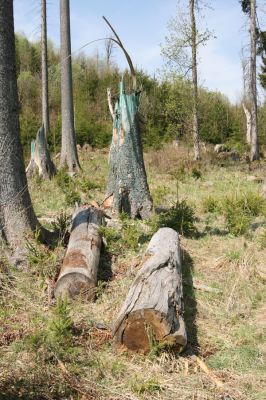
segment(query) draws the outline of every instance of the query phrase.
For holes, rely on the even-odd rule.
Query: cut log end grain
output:
[[[87,300],[93,300],[95,296],[95,284],[87,277],[83,273],[73,272],[65,275],[58,280],[55,287],[54,294],[57,299],[57,297],[68,298],[73,299],[79,295],[83,298]]]
[[[142,261],[142,267],[133,282],[116,321],[114,325],[113,333],[115,341],[118,346],[124,346],[130,350],[148,352],[155,341],[161,347],[171,347],[177,351],[181,351],[185,347],[187,340],[185,325],[182,314],[183,306],[183,295],[181,265],[180,246],[178,235],[173,229],[167,228],[161,228],[152,238]]]
[[[123,343],[129,350],[136,351],[141,351],[145,353],[149,352],[151,349],[155,340],[158,343],[160,347],[169,347],[178,352],[182,350],[186,344],[186,340],[184,336],[184,324],[182,318],[180,321],[181,323],[179,329],[171,333],[171,326],[167,320],[166,315],[154,309],[147,309],[135,311],[125,318],[116,335],[116,343],[118,344]]]

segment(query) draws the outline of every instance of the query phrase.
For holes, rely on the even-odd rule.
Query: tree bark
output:
[[[244,102],[243,103],[243,108],[246,118],[246,141],[248,145],[251,145],[251,114],[249,110],[246,106]]]
[[[163,346],[167,346],[172,347],[178,351],[182,350],[186,344],[187,340],[185,325],[182,314],[183,312],[183,297],[180,246],[178,235],[172,228],[161,228],[152,238],[145,253],[141,270],[138,273],[131,287],[114,326],[113,334],[117,344],[125,346],[131,350],[148,352],[154,340]]]
[[[120,82],[120,95],[113,113],[109,95],[108,98],[109,106],[113,121],[113,134],[109,157],[109,172],[105,205],[112,208],[114,212],[118,213],[125,212],[132,218],[140,217],[145,218],[149,217],[152,207],[152,200],[149,191],[143,156],[138,117],[139,93],[136,92],[130,95],[125,94],[124,82]]]
[[[29,164],[26,170],[26,173],[28,177],[32,176],[34,173],[38,171],[39,176],[45,179],[51,179],[55,175],[56,171],[55,167],[51,159],[49,152],[45,135],[45,130],[43,125],[38,131],[36,138],[36,141],[32,141],[31,146],[31,159]]]
[[[193,93],[192,98],[193,102],[192,113],[193,113],[192,118],[193,144],[194,148],[194,160],[200,160],[199,132],[198,123],[198,89],[197,66],[197,30],[195,16],[195,0],[189,0],[190,15],[191,31],[191,39],[192,61],[192,91]]]
[[[256,0],[250,0],[250,48],[251,53],[250,66],[250,73],[251,99],[250,97],[251,103],[251,153],[250,155],[251,161],[259,160],[259,153],[258,134],[257,111],[257,101],[256,68],[256,9]]]
[[[41,0],[41,60],[42,82],[42,119],[44,127],[45,134],[46,140],[50,128],[49,115],[49,107],[48,84],[48,66],[47,43],[47,25],[46,4],[46,0]]]
[[[61,43],[60,47],[61,63],[61,102],[62,124],[62,140],[60,166],[67,166],[70,172],[77,172],[80,168],[78,157],[76,142],[76,136],[74,128],[74,118],[73,95],[72,70],[71,51],[70,19],[69,0],[60,0],[60,31]]]
[[[13,0],[0,0],[0,161],[1,165],[0,172],[0,205],[4,226],[4,231],[7,241],[14,246],[20,246],[25,235],[29,232],[35,230],[38,226],[38,222],[33,209],[28,189],[20,135],[18,100],[16,76],[15,49],[14,27],[13,14]]]
[[[80,294],[89,300],[95,298],[95,290],[97,282],[97,276],[102,240],[98,231],[103,219],[103,214],[101,210],[91,207],[89,208],[78,208],[73,215],[73,220],[70,238],[67,251],[60,272],[55,288],[55,298],[60,296],[72,298]]]

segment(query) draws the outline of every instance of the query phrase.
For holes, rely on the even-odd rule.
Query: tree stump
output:
[[[125,87],[123,81],[120,84],[120,91],[119,100],[116,102],[115,109],[111,114],[113,119],[113,134],[109,157],[109,172],[105,206],[110,207],[114,212],[119,213],[123,211],[133,218],[139,217],[144,218],[149,217],[152,207],[152,202],[147,181],[143,155],[138,117],[139,95],[139,91],[129,95],[125,94]],[[108,91],[108,96],[109,108],[112,109],[110,102],[110,94]]]
[[[102,223],[103,217],[103,212],[95,207],[83,208],[80,207],[74,212],[71,233],[67,250],[54,291],[55,297],[59,296],[72,298],[80,294],[90,301],[95,297],[95,289],[97,282],[97,276],[102,240],[98,231],[99,227]]]
[[[138,273],[131,287],[114,326],[113,333],[116,344],[126,346],[129,350],[148,352],[155,340],[162,347],[171,347],[177,351],[181,351],[186,344],[187,340],[185,325],[183,318],[183,294],[180,249],[180,245],[178,235],[172,228],[160,228],[152,238],[145,253],[141,270]]]
[[[55,175],[56,170],[54,165],[51,159],[49,152],[45,135],[44,126],[42,126],[38,131],[36,137],[36,141],[31,141],[31,159],[29,164],[26,170],[27,176],[31,176],[38,171],[39,176],[45,179],[51,179],[52,176]]]

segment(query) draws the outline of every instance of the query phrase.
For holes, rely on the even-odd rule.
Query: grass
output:
[[[48,249],[35,241],[28,242],[29,271],[14,270],[3,259],[0,266],[0,399],[126,399],[171,400],[206,399],[263,400],[266,392],[265,375],[266,362],[265,321],[265,283],[255,274],[255,266],[266,262],[265,249],[264,202],[260,200],[258,183],[247,180],[248,167],[242,163],[230,164],[225,169],[211,160],[193,165],[188,158],[188,149],[182,147],[177,150],[166,146],[157,152],[152,151],[145,155],[149,183],[155,206],[164,206],[167,224],[180,221],[176,216],[177,186],[179,202],[193,208],[193,225],[198,235],[182,235],[185,315],[189,338],[188,349],[180,356],[157,348],[154,342],[151,347],[151,353],[147,356],[119,351],[112,344],[111,327],[139,267],[139,262],[154,228],[141,221],[130,221],[122,215],[113,225],[101,228],[106,241],[100,268],[102,274],[95,302],[86,304],[80,298],[70,304],[53,302],[51,292],[65,252],[64,241],[73,207],[66,201],[64,179],[59,186],[56,178],[47,182],[32,180],[30,186],[34,206],[42,223],[60,230],[62,239],[54,250]],[[82,174],[74,180],[75,190],[84,204],[93,200],[102,203],[107,172],[107,153],[96,152],[89,155],[81,153]],[[249,220],[246,231],[235,234],[229,229],[225,210],[227,206],[227,199],[233,200],[234,206],[248,214]],[[220,393],[209,378],[189,357],[195,350],[225,386],[225,393]],[[192,289],[193,281],[220,289],[217,293]],[[265,176],[265,163],[255,173]]]

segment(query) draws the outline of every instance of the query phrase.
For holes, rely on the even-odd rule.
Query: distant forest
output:
[[[77,141],[80,145],[87,143],[94,147],[99,148],[105,147],[110,143],[112,134],[112,122],[108,108],[106,91],[109,86],[114,97],[118,91],[118,87],[122,74],[129,86],[129,71],[121,71],[114,61],[108,43],[106,43],[106,54],[89,57],[84,54],[80,54],[72,58],[73,68],[75,126]],[[191,83],[188,79],[178,76],[171,76],[161,74],[159,79],[150,76],[142,70],[137,70],[138,80],[141,87],[141,103],[140,110],[142,126],[142,138],[144,146],[159,148],[164,142],[181,139],[189,143],[191,139],[191,112],[192,108]],[[31,43],[23,34],[16,34],[16,56],[20,111],[21,136],[25,154],[29,153],[31,140],[35,138],[42,119],[41,108],[41,69],[40,42]],[[231,147],[241,151],[245,150],[245,138],[246,126],[245,115],[242,108],[242,104],[231,104],[227,97],[221,93],[211,91],[200,86],[199,91],[199,126],[200,140],[209,143],[226,143]],[[50,40],[48,46],[49,78],[49,104],[51,124],[51,128],[48,140],[51,150],[55,152],[60,149],[61,133],[60,84],[60,58],[59,51]],[[258,105],[259,135],[260,144],[266,144],[266,103]]]

